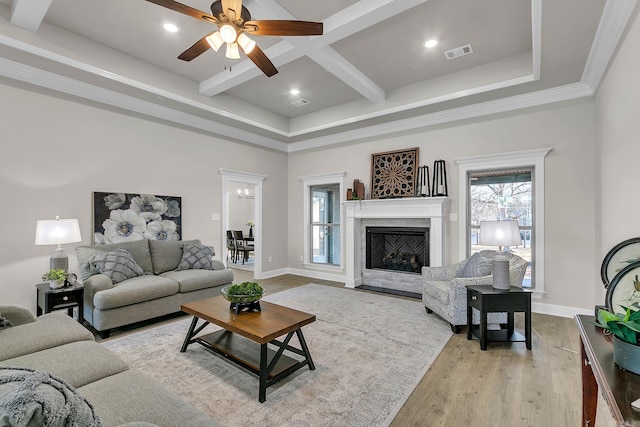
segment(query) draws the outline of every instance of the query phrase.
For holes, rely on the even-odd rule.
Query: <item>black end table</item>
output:
[[[467,339],[471,340],[474,335],[480,339],[481,350],[486,350],[487,342],[526,342],[526,348],[531,351],[531,291],[516,287],[512,287],[508,290],[495,289],[490,285],[467,286]],[[487,330],[487,314],[491,312],[507,312],[507,325],[498,330]],[[525,337],[514,329],[514,312],[525,312]],[[473,322],[472,307],[480,311],[480,325],[474,327]]]
[[[49,283],[41,283],[36,285],[37,291],[37,316],[56,310],[67,309],[68,314],[73,318],[73,308],[78,306],[78,322],[83,323],[83,309],[84,289],[82,285],[75,285],[54,289],[50,288]]]

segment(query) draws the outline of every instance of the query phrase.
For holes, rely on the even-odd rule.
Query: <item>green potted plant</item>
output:
[[[67,272],[61,269],[52,269],[48,272],[43,274],[42,279],[44,281],[48,281],[50,284],[50,288],[55,289],[63,287],[66,280],[68,276]]]
[[[626,311],[623,313],[615,313],[602,309],[598,310],[598,317],[596,325],[602,328],[613,336],[614,361],[617,365],[626,370],[634,373],[640,375],[640,305],[636,302],[630,307],[620,306]]]

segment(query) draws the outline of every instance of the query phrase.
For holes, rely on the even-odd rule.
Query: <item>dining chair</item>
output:
[[[249,240],[244,238],[242,230],[234,230],[233,233],[236,246],[236,261],[240,253],[243,253],[242,261],[243,266],[245,262],[249,257],[249,253],[254,251],[253,240]]]
[[[233,262],[235,263],[236,261],[237,248],[233,234],[231,230],[226,230],[227,236],[226,242],[227,252],[227,262],[230,254]]]

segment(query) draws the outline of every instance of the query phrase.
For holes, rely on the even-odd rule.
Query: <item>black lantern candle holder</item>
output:
[[[447,182],[446,175],[446,166],[444,160],[435,160],[433,168],[433,183],[431,188],[433,196],[448,196]]]
[[[430,190],[429,167],[425,165],[418,168],[418,177],[416,183],[416,196],[421,197],[426,197],[430,196],[431,191]]]

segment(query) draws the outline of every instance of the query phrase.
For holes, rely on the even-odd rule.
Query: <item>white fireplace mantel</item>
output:
[[[353,288],[362,284],[362,240],[361,223],[362,219],[406,219],[417,218],[430,220],[429,240],[430,248],[430,266],[443,266],[445,261],[445,253],[446,220],[450,201],[447,197],[428,197],[426,198],[402,198],[347,201],[343,202],[346,234],[345,243],[345,249],[346,275],[345,286]]]

